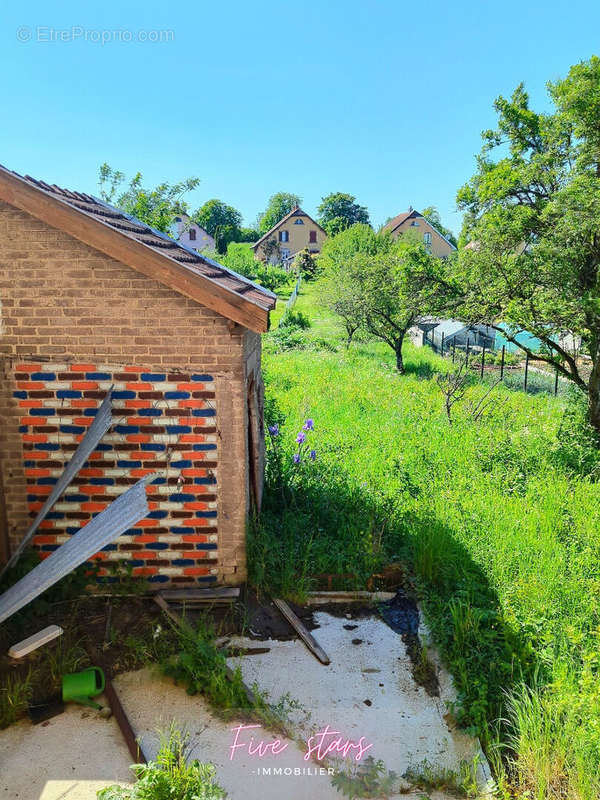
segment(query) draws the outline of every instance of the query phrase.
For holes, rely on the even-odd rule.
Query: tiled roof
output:
[[[400,214],[390,220],[384,225],[382,229],[392,231],[401,224],[412,215],[415,214],[421,216],[418,212],[408,211]]]
[[[244,298],[267,312],[275,307],[276,297],[273,293],[244,277],[174,240],[167,235],[154,229],[94,196],[69,190],[37,180],[27,175],[22,176],[1,166],[0,169],[22,180],[60,202],[70,206],[163,255],[176,261],[192,273]]]

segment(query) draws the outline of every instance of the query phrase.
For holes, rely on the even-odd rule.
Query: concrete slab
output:
[[[69,704],[64,713],[36,726],[24,720],[0,732],[0,800],[95,800],[96,790],[112,783],[125,783],[131,780],[130,764],[131,759],[115,719],[102,719],[96,711]]]
[[[231,666],[240,665],[247,684],[256,681],[275,703],[285,694],[303,706],[289,714],[301,742],[282,741],[282,752],[250,755],[248,744],[273,743],[275,736],[257,728],[240,730],[236,741],[234,729],[244,721],[227,722],[216,717],[200,697],[189,697],[183,689],[150,668],[118,676],[113,682],[133,727],[149,758],[156,754],[160,729],[166,729],[172,720],[189,732],[192,742],[190,756],[216,764],[218,780],[232,798],[247,800],[339,800],[343,796],[333,787],[324,761],[322,768],[305,754],[320,741],[313,738],[321,733],[325,745],[338,738],[350,741],[349,755],[357,754],[359,742],[376,759],[382,759],[388,769],[400,774],[426,760],[435,766],[458,771],[461,760],[470,760],[478,753],[478,742],[449,728],[445,720],[446,702],[454,697],[450,678],[441,668],[438,673],[441,697],[430,697],[412,678],[410,661],[401,637],[376,616],[349,620],[318,611],[315,617],[320,626],[313,633],[331,658],[330,666],[322,666],[300,641],[265,641],[270,652],[228,660]],[[99,786],[131,780],[129,755],[115,721],[100,719],[94,711],[72,706],[63,714],[36,728],[26,721],[0,732],[0,800],[93,800]],[[234,643],[255,648],[256,642],[239,637]],[[430,793],[431,798],[443,799],[441,793]],[[351,622],[355,629],[343,628]]]

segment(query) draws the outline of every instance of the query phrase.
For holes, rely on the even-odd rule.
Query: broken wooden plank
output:
[[[171,608],[159,592],[158,594],[154,595],[154,600],[168,617],[179,627],[183,625],[183,619],[175,612]],[[252,705],[256,705],[257,699],[255,695],[249,687],[242,681],[242,686],[245,694],[248,700]],[[232,682],[234,678],[234,671],[226,664],[225,666],[226,676],[229,681]]]
[[[302,622],[285,601],[280,599],[274,598],[273,602],[296,631],[302,640],[315,656],[325,665],[329,665],[331,660]]]
[[[50,625],[38,632],[14,645],[9,649],[8,654],[11,658],[18,659],[22,658],[29,653],[57,638],[63,633],[63,629],[56,625]]]
[[[47,589],[97,553],[123,533],[149,514],[149,508],[146,496],[146,485],[156,478],[155,473],[144,477],[116,499],[48,557],[0,596],[0,623],[25,606]]]
[[[180,602],[185,601],[208,602],[215,600],[225,600],[233,602],[235,598],[239,597],[240,591],[239,587],[217,587],[213,588],[197,588],[165,590],[159,592],[167,602]]]
[[[40,524],[69,485],[100,441],[112,423],[112,385],[98,410],[93,421],[86,432],[73,456],[58,479],[47,499],[19,544],[0,573],[0,577],[17,562],[21,554],[33,537]]]

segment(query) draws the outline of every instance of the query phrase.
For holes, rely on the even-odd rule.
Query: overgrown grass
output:
[[[302,335],[317,344],[309,349],[272,352],[266,346],[265,363],[270,416],[275,403],[286,419],[278,439],[282,468],[269,474],[262,522],[249,532],[250,573],[256,584],[295,596],[307,590],[319,572],[352,573],[346,585],[363,586],[368,575],[386,561],[408,561],[416,575],[432,634],[455,678],[460,703],[455,712],[460,722],[479,734],[490,752],[496,737],[515,746],[504,785],[530,792],[530,797],[592,799],[600,795],[600,691],[598,687],[600,623],[600,487],[589,474],[590,450],[570,424],[564,425],[565,400],[543,393],[531,395],[500,386],[495,390],[498,400],[478,423],[466,411],[487,388],[474,380],[449,427],[434,377],[449,364],[425,349],[406,346],[407,375],[396,375],[391,349],[365,340],[345,350],[342,330],[318,302],[319,284],[305,284],[295,308],[310,317],[311,327]],[[316,423],[311,446],[318,452],[315,462],[292,463],[296,435],[308,416]],[[530,732],[547,731],[545,749],[541,749]],[[544,702],[532,703],[524,686],[533,686]],[[329,350],[317,346],[325,337]],[[553,779],[560,763],[561,779]]]

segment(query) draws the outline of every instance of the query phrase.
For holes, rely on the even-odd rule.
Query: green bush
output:
[[[284,314],[279,324],[279,328],[288,327],[293,327],[305,330],[311,327],[310,319],[300,311],[295,311],[292,309],[288,309]]]

